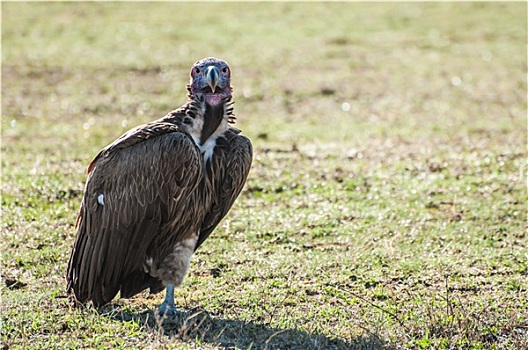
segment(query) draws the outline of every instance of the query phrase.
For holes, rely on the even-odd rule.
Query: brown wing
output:
[[[242,135],[238,135],[234,132],[230,132],[227,137],[227,141],[225,158],[221,157],[216,157],[221,161],[225,161],[226,165],[222,174],[214,180],[219,182],[215,185],[216,191],[215,197],[212,208],[207,214],[201,227],[199,238],[195,250],[201,245],[217,226],[221,220],[228,212],[243,188],[251,166],[252,160],[252,146],[250,140]]]
[[[179,131],[177,125],[159,121],[131,130],[99,153],[90,166],[83,200],[77,222],[77,236],[69,263],[67,275],[69,291],[73,290],[77,301],[83,303],[90,299],[97,307],[110,301],[120,289],[123,296],[131,296],[149,287],[156,293],[163,288],[160,281],[142,271],[146,256],[165,256],[171,248],[169,244],[159,245],[158,242],[174,242],[182,237],[167,228],[172,221],[185,210],[186,200],[201,180],[203,163],[199,151],[189,136]],[[186,230],[179,230],[181,235]]]

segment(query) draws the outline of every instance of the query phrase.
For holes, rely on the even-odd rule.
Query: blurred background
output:
[[[134,125],[161,117],[168,111],[183,104],[190,65],[203,57],[216,56],[227,60],[232,67],[239,126],[258,143],[344,143],[356,145],[370,138],[401,137],[406,139],[437,138],[442,142],[487,130],[517,129],[525,126],[526,88],[526,18],[521,15],[524,4],[438,3],[418,4],[318,3],[292,3],[74,3],[18,4],[6,3],[3,7],[3,122],[6,137],[17,133],[10,128],[11,123],[27,123],[44,131],[67,127],[70,134],[95,140],[103,130],[91,130],[95,124],[104,126],[114,136]],[[71,140],[77,146],[83,139],[76,137]]]

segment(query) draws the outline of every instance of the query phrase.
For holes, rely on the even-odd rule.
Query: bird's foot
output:
[[[164,317],[172,317],[178,314],[178,310],[175,306],[174,304],[164,301],[160,306],[157,311],[158,311],[159,316]]]

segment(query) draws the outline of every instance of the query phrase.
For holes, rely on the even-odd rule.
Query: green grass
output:
[[[335,3],[2,3],[2,274],[2,348],[41,348],[310,349],[520,349],[528,346],[528,278],[526,162],[527,62],[526,3],[401,4]],[[191,64],[207,55],[227,59],[233,71],[238,127],[254,141],[255,159],[247,186],[225,221],[194,256],[190,273],[176,296],[182,314],[172,320],[156,320],[152,313],[164,296],[143,294],[129,300],[118,299],[99,310],[72,308],[66,297],[64,275],[75,234],[74,224],[84,185],[86,167],[96,153],[130,127],[162,116],[185,101],[185,86]]]

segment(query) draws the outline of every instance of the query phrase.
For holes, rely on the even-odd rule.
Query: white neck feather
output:
[[[228,110],[231,104],[227,102],[224,106],[224,112],[223,117],[220,123],[216,129],[206,141],[201,145],[201,136],[204,123],[205,113],[206,108],[205,103],[201,103],[199,109],[195,111],[197,112],[193,121],[193,125],[189,132],[192,138],[195,143],[199,148],[204,157],[205,162],[212,157],[216,143],[217,138],[224,134],[229,128],[228,122],[230,117]]]

